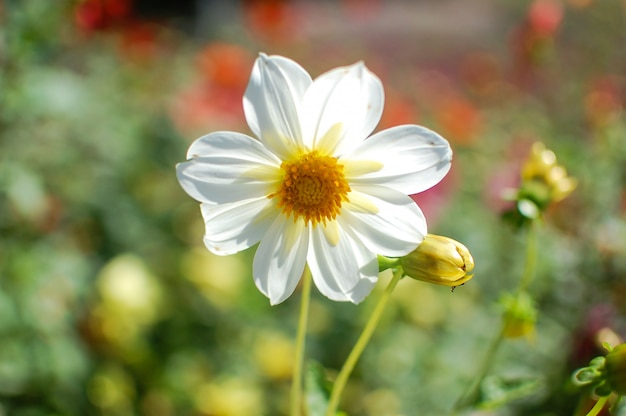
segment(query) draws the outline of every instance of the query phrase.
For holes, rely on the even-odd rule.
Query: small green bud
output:
[[[579,386],[583,386],[591,384],[599,384],[603,383],[604,368],[605,362],[605,358],[600,356],[595,358],[591,360],[589,366],[581,368],[575,371],[572,376],[572,380],[575,384]]]
[[[524,336],[528,338],[533,338],[535,331],[535,325],[537,317],[537,312],[532,298],[525,292],[521,292],[516,295],[507,294],[503,296],[500,302],[504,306],[503,324],[504,326],[503,333],[506,338],[516,338]]]
[[[606,355],[604,367],[606,375],[606,379],[613,391],[620,395],[626,395],[626,343],[618,345],[614,348]]]
[[[414,251],[400,259],[400,263],[407,277],[440,285],[455,287],[463,284],[474,276],[470,273],[474,268],[474,261],[469,251],[464,245],[453,239],[446,237],[428,234],[420,245]]]

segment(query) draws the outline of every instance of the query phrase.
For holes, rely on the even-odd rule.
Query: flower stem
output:
[[[527,234],[526,262],[524,271],[518,286],[518,291],[522,292],[526,290],[532,281],[535,275],[537,259],[537,243],[536,220],[530,222]]]
[[[504,338],[504,325],[501,330],[491,344],[485,355],[473,381],[459,398],[456,402],[451,413],[454,414],[458,411],[472,404],[477,400],[481,383],[487,375],[496,352],[499,348]]]
[[[492,362],[504,338],[506,327],[504,322],[499,332],[487,351],[473,381],[455,403],[451,415],[473,404],[478,397],[480,386],[482,382],[488,373]],[[537,245],[536,220],[530,222],[530,225],[527,234],[525,265],[523,273],[517,288],[517,293],[526,291],[533,279],[536,271],[537,255]]]
[[[302,276],[302,288],[300,312],[297,331],[296,340],[295,362],[294,366],[293,377],[290,396],[290,416],[301,416],[303,413],[302,399],[303,367],[305,344],[305,337],[307,328],[309,307],[311,290],[311,274],[307,265]]]
[[[603,408],[609,397],[608,395],[606,396],[600,397],[591,410],[588,412],[586,416],[594,416],[598,415]]]
[[[336,414],[341,396],[349,378],[357,362],[368,343],[381,317],[390,296],[398,282],[404,274],[402,268],[398,266],[392,278],[382,295],[379,299],[362,332],[340,371],[336,379],[332,389],[326,413],[326,416],[335,416]]]

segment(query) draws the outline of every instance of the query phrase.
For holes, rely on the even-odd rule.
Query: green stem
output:
[[[606,396],[600,397],[591,410],[588,412],[586,416],[594,416],[598,415],[603,408],[609,397],[608,395]]]
[[[527,234],[527,241],[525,265],[524,271],[518,286],[518,292],[522,292],[526,290],[532,281],[536,272],[537,256],[537,243],[536,220],[530,222]]]
[[[350,353],[339,373],[336,379],[332,389],[326,413],[326,416],[335,416],[343,391],[352,372],[357,362],[368,343],[381,317],[390,296],[398,282],[403,277],[404,273],[401,267],[398,267],[381,297],[380,297],[359,338]]]
[[[307,328],[309,307],[311,291],[311,274],[308,266],[306,266],[302,278],[302,284],[301,305],[296,340],[295,362],[294,367],[290,398],[290,416],[301,416],[303,413],[302,399],[303,367],[305,344],[305,337]]]
[[[490,368],[496,353],[500,346],[504,338],[504,325],[495,339],[492,342],[486,353],[473,381],[459,398],[453,407],[452,414],[453,414],[462,409],[473,404],[478,398],[480,387]]]
[[[498,334],[487,351],[473,381],[459,398],[456,402],[452,410],[452,415],[464,408],[473,404],[478,397],[480,386],[487,374],[490,368],[497,351],[504,339],[505,324],[503,324]],[[537,260],[537,246],[536,219],[530,223],[527,236],[525,263],[525,267],[517,288],[518,293],[526,291],[535,276]]]

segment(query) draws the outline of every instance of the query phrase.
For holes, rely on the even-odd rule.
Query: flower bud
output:
[[[473,277],[470,273],[474,267],[474,261],[468,249],[462,244],[450,238],[436,235],[428,234],[420,245],[411,253],[400,259],[400,264],[408,277],[436,284],[454,287],[461,285]]]
[[[504,295],[500,302],[504,308],[503,323],[504,327],[503,332],[504,337],[509,338],[516,338],[524,336],[528,339],[533,339],[535,332],[535,325],[537,317],[537,312],[532,298],[525,292],[521,292],[515,295],[509,294]]]
[[[626,343],[618,345],[614,348],[606,355],[604,367],[606,375],[606,379],[613,391],[620,395],[626,395]]]
[[[532,147],[531,152],[522,169],[521,175],[523,183],[522,188],[526,188],[526,193],[532,194],[525,196],[532,199],[541,206],[547,205],[548,202],[557,202],[568,196],[575,188],[577,184],[576,180],[568,176],[565,168],[557,163],[557,158],[553,151],[546,149],[545,145],[540,142],[535,142]],[[539,183],[547,190],[539,192],[539,195],[534,195],[539,187]],[[548,192],[549,199],[544,196],[542,192]],[[529,185],[534,182],[538,185]]]

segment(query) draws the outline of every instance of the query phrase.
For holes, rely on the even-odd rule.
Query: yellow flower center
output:
[[[344,166],[337,163],[337,158],[329,156],[320,155],[316,150],[301,156],[294,160],[286,161],[281,164],[283,176],[277,192],[270,194],[268,198],[278,197],[278,205],[287,217],[294,215],[294,221],[302,216],[308,226],[309,222],[314,225],[334,219],[340,211],[342,202],[348,201],[347,193],[351,190],[345,177],[343,171]]]

